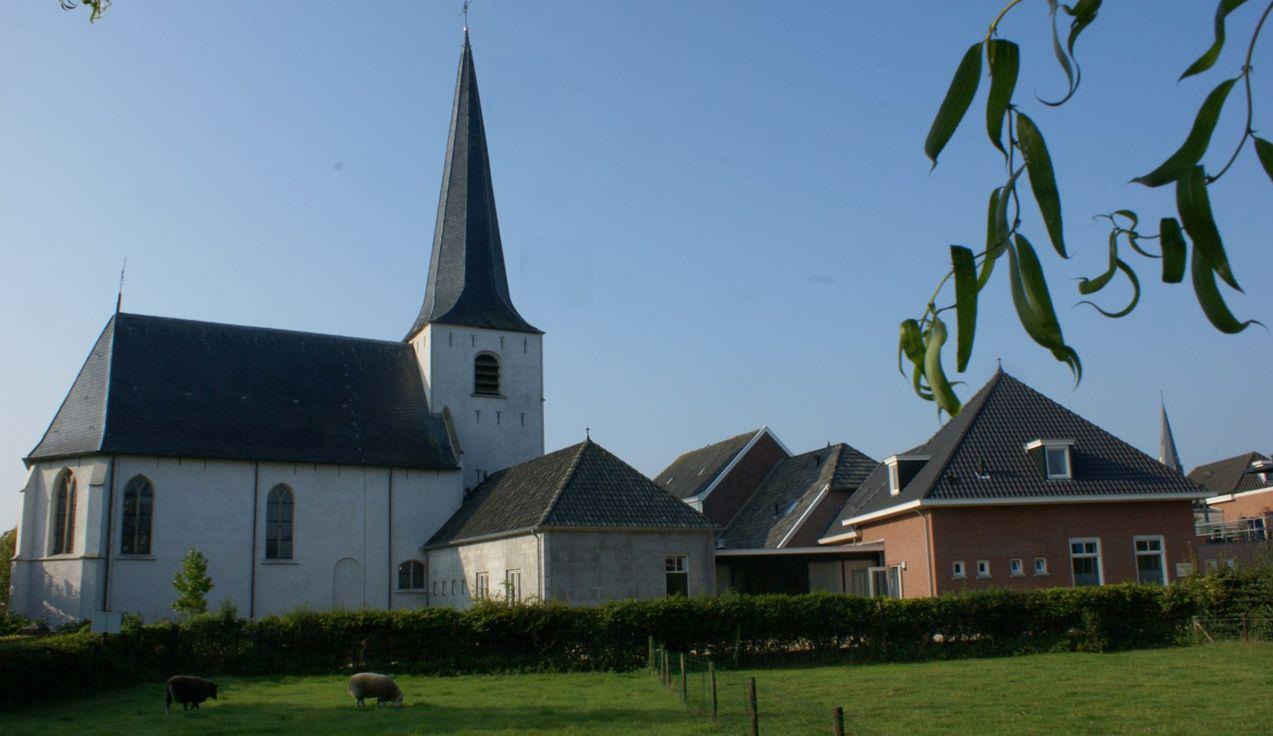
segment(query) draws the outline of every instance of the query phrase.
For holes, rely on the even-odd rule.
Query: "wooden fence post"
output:
[[[750,677],[748,681],[748,707],[750,723],[750,732],[751,736],[759,736],[758,714],[756,690],[756,681],[755,677]]]
[[[844,725],[844,715],[842,707],[836,707],[834,711],[834,736],[845,736]]]
[[[651,634],[648,638],[648,647],[647,668],[650,673],[654,673],[655,663],[655,655],[654,638]]]
[[[682,652],[679,659],[680,669],[680,685],[681,699],[684,704],[688,701],[687,673],[686,666],[686,655]]]
[[[718,711],[717,688],[716,675],[714,661],[709,661],[708,666],[708,671],[710,683],[710,699],[711,717],[714,722],[718,720]]]

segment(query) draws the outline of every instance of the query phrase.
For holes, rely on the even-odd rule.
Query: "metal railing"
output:
[[[1270,532],[1273,528],[1273,514],[1264,516],[1233,521],[1201,522],[1195,523],[1195,532],[1197,536],[1205,538],[1209,543],[1250,542],[1263,542],[1271,539]]]

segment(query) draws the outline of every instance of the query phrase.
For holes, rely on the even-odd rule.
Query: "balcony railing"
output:
[[[1263,542],[1273,538],[1273,515],[1244,519],[1235,521],[1195,522],[1195,534],[1210,543],[1255,542]]]

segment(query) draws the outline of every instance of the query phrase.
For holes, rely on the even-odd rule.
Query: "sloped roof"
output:
[[[110,318],[58,412],[28,460],[98,453],[139,454],[203,458],[448,469],[459,466],[442,417],[430,414],[412,347],[402,343],[121,313]]]
[[[1267,456],[1257,452],[1250,452],[1196,467],[1189,474],[1189,479],[1216,494],[1223,494],[1240,492],[1262,488],[1268,485],[1261,480],[1256,469],[1252,468],[1252,462],[1270,460]]]
[[[596,443],[589,440],[494,473],[465,497],[463,505],[424,546],[435,547],[552,528],[627,529],[674,529],[707,530],[714,528],[710,521]]]
[[[782,459],[773,469],[736,515],[721,535],[722,546],[732,549],[777,548],[817,500],[823,489],[846,492],[854,491],[876,466],[876,461],[846,444],[842,443]]]
[[[999,501],[1120,496],[1126,497],[1176,495],[1186,499],[1202,496],[1201,488],[1142,452],[1000,370],[965,405],[960,414],[945,424],[929,441],[907,453],[931,456],[895,497],[888,493],[886,465],[878,465],[840,512],[838,522],[916,501]],[[1072,479],[1047,480],[1023,447],[1038,438],[1074,440],[1071,450]],[[979,478],[979,468],[988,471],[989,478]],[[828,533],[833,535],[842,525],[834,523]]]
[[[426,292],[420,312],[407,335],[408,340],[431,322],[531,333],[541,332],[524,320],[514,307],[510,296],[497,216],[482,112],[471,48],[466,31],[458,72]]]
[[[720,473],[756,436],[766,430],[762,428],[740,434],[698,449],[682,454],[668,466],[653,480],[675,496],[682,499],[693,497],[705,490]]]

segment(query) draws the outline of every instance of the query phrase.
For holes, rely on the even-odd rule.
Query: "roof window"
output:
[[[1071,448],[1075,444],[1073,440],[1063,439],[1038,439],[1026,444],[1024,449],[1034,459],[1047,480],[1060,480],[1073,478],[1071,455]]]

